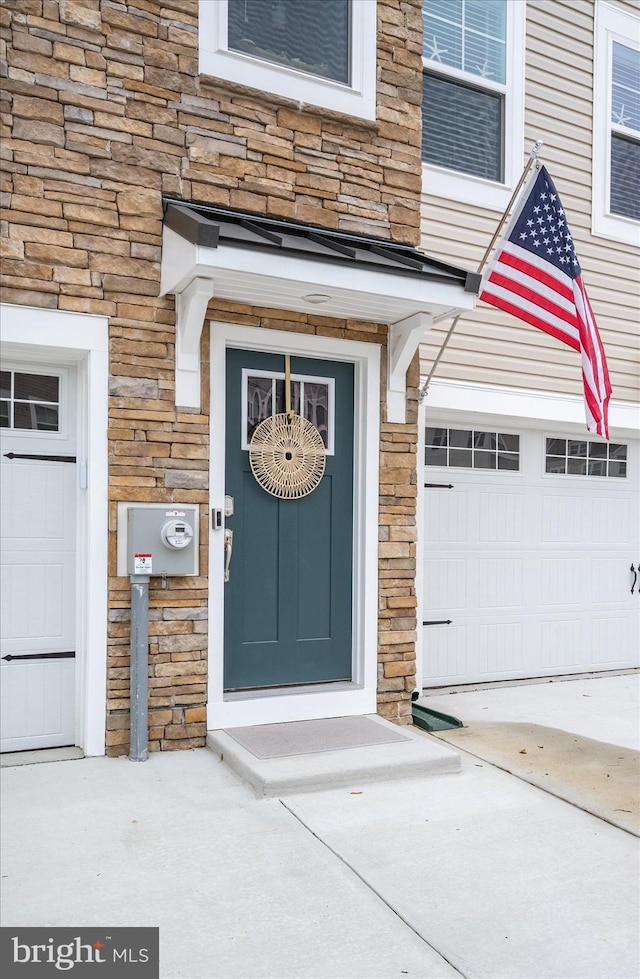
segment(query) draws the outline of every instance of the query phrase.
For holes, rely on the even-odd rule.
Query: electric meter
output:
[[[185,520],[179,519],[170,519],[163,524],[160,534],[163,543],[166,547],[180,549],[186,547],[190,544],[193,537],[193,528]]]

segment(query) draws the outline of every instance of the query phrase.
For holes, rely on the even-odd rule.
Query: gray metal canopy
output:
[[[317,226],[274,219],[212,206],[189,203],[172,198],[164,197],[164,225],[193,244],[215,249],[221,245],[269,251],[285,256],[297,255],[306,259],[359,267],[377,272],[425,278],[435,282],[448,282],[462,285],[464,291],[477,294],[481,279],[481,275],[432,258],[412,247],[383,239],[339,232]]]
[[[208,303],[213,298],[265,308],[388,325],[387,405],[389,421],[402,421],[405,416],[406,371],[424,334],[433,324],[473,308],[481,278],[477,273],[434,259],[413,247],[379,238],[331,230],[318,226],[269,218],[244,212],[165,197],[161,275],[161,294],[176,294],[176,404],[191,407],[200,407],[200,339]]]

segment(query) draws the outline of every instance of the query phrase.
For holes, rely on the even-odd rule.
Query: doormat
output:
[[[367,716],[348,716],[343,717],[259,725],[240,728],[226,729],[225,733],[260,759],[265,759],[377,745],[412,740],[408,737]]]

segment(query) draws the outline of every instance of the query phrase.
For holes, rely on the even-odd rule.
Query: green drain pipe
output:
[[[431,732],[463,727],[463,722],[453,716],[423,706],[416,702],[412,702],[412,713],[414,724],[426,731]]]

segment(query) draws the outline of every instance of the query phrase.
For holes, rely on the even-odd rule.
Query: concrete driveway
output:
[[[640,836],[640,734],[639,683],[637,673],[612,677],[548,682],[423,697],[420,702],[426,706],[455,716],[464,722],[465,727],[438,732],[440,739],[525,780],[615,825]]]
[[[143,765],[123,759],[96,758],[3,768],[3,926],[159,925],[163,979],[259,977],[355,979],[359,977],[484,977],[499,979],[638,979],[640,958],[637,922],[640,867],[635,836],[463,751],[461,773],[339,788],[260,800],[207,750],[154,755]],[[554,685],[538,685],[539,715],[549,725],[545,695]],[[521,688],[500,688],[497,699],[515,697]]]

